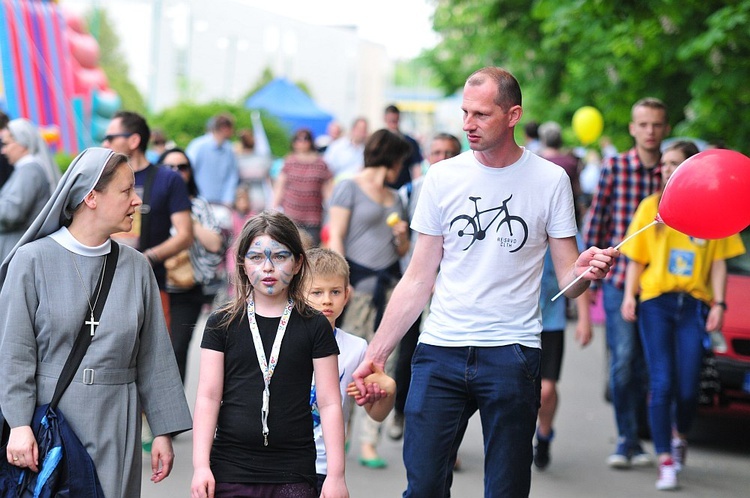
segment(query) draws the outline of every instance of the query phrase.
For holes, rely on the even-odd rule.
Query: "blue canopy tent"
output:
[[[332,115],[319,108],[311,98],[290,81],[284,78],[276,78],[248,98],[245,103],[245,108],[264,110],[278,119],[292,132],[300,128],[309,128],[315,137],[325,134],[328,123],[333,119]]]

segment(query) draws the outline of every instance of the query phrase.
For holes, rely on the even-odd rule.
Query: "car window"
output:
[[[746,253],[736,257],[727,260],[727,266],[729,274],[750,275],[750,253],[746,252]],[[750,251],[750,226],[740,233],[744,245],[745,245],[746,250]]]

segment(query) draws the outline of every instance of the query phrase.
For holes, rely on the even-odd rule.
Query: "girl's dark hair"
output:
[[[305,277],[309,269],[298,227],[285,214],[275,211],[265,210],[252,217],[244,224],[235,244],[235,280],[234,284],[235,292],[234,299],[219,309],[228,314],[222,322],[222,326],[228,324],[237,318],[245,308],[246,301],[253,289],[248,277],[245,272],[244,264],[245,256],[255,238],[263,235],[267,235],[290,250],[296,262],[301,261],[300,271],[292,279],[288,288],[289,297],[294,301],[295,307],[299,313],[307,316],[313,313],[311,308],[307,305],[304,284]]]
[[[391,168],[405,160],[411,153],[411,145],[401,136],[386,129],[380,129],[370,135],[366,142],[364,152],[364,167],[371,167],[384,166]]]
[[[291,144],[293,146],[298,137],[304,137],[306,141],[310,143],[310,150],[315,150],[314,142],[314,138],[311,130],[307,128],[301,128],[294,132],[292,137]]]
[[[102,192],[110,184],[114,177],[119,166],[124,163],[128,163],[128,159],[126,155],[119,153],[113,153],[108,160],[103,169],[99,179],[93,189],[98,192]]]
[[[164,160],[169,154],[176,153],[181,153],[185,157],[188,170],[190,174],[186,184],[188,192],[191,197],[197,197],[199,194],[199,190],[196,183],[194,179],[194,174],[191,162],[184,150],[178,147],[174,147],[165,151],[161,154],[157,160],[157,165],[163,165]]]
[[[699,150],[695,143],[691,141],[685,140],[682,140],[674,142],[665,148],[664,152],[672,150],[676,150],[680,152],[684,155],[686,159],[694,155],[698,154]]]
[[[255,148],[255,140],[254,135],[252,130],[247,129],[243,129],[239,131],[239,136],[241,144],[243,149],[246,149],[250,150]]]

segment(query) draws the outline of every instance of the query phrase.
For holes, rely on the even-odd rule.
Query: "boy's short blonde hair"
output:
[[[311,279],[320,276],[331,276],[344,278],[346,285],[349,285],[349,279],[350,275],[349,266],[345,258],[338,253],[330,249],[324,248],[314,248],[307,251],[306,254],[311,271],[310,275]]]

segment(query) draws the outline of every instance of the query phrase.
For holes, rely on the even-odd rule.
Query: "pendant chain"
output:
[[[100,295],[103,281],[104,277],[104,270],[101,271],[101,279],[99,284],[99,288],[93,306],[90,300],[90,294],[87,287],[84,282],[76,262],[75,260],[75,256],[71,254],[71,257],[73,261],[75,270],[82,285],[86,294],[86,299],[90,310],[91,316],[91,322],[93,322],[94,312],[94,308],[98,302]],[[106,265],[106,260],[109,255],[107,255],[102,266]],[[93,334],[93,324],[92,326],[92,336]]]

